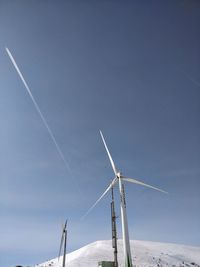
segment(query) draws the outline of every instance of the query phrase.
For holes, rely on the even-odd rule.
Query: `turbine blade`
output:
[[[64,224],[63,222],[61,228],[62,230],[62,234],[65,232],[67,223],[67,219]]]
[[[63,227],[63,231],[66,230],[67,224],[67,218]]]
[[[164,193],[168,194],[169,193],[165,191],[156,187],[149,185],[145,183],[132,178],[130,178],[122,177],[122,180],[136,184],[137,184],[150,188],[161,192]]]
[[[60,245],[58,259],[59,262],[60,257],[63,244],[64,240],[64,233],[66,230],[67,224],[67,220],[66,220],[64,225],[62,225],[62,235]]]
[[[117,176],[117,170],[115,166],[114,162],[109,151],[104,138],[102,133],[100,130],[101,137],[103,142],[108,155],[111,165],[116,176]]]
[[[61,251],[63,244],[64,238],[64,234],[62,231],[62,235],[60,245],[58,257],[58,261],[59,261],[61,253]]]
[[[81,218],[82,219],[84,219],[92,210],[98,203],[106,194],[115,184],[117,182],[117,178],[114,178],[110,185],[108,187],[104,192],[98,199],[89,209]]]

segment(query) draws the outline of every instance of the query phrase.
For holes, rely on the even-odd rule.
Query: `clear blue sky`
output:
[[[31,265],[56,257],[58,252],[61,228],[61,224],[67,216],[69,223],[68,251],[72,251],[90,242],[111,237],[110,220],[110,198],[109,194],[84,221],[80,222],[81,217],[105,189],[114,176],[99,134],[100,128],[103,132],[110,150],[118,168],[127,176],[140,179],[145,182],[162,188],[171,194],[167,195],[131,184],[126,186],[128,216],[131,239],[137,239],[180,243],[200,246],[200,151],[200,126],[199,121],[200,103],[200,2],[195,0],[157,1],[21,1],[0,0],[0,248],[0,265],[6,267],[14,266],[18,264]],[[58,142],[71,168],[71,174],[65,167],[60,157],[5,51],[5,45],[11,50]],[[120,215],[118,193],[117,187],[115,193],[116,197],[117,213]],[[121,237],[120,219],[118,219],[118,236]]]

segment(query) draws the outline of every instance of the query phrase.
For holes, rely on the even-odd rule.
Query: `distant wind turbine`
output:
[[[59,252],[58,258],[58,262],[59,261],[61,253],[62,247],[64,247],[63,252],[63,256],[62,267],[65,267],[66,254],[66,250],[67,236],[67,229],[66,231],[67,223],[67,219],[62,229],[62,233]]]
[[[147,187],[153,189],[154,189],[163,193],[168,193],[158,188],[147,184],[132,178],[128,178],[122,175],[122,173],[116,169],[114,162],[109,151],[102,133],[100,130],[100,134],[104,145],[108,155],[112,168],[114,172],[115,176],[111,183],[105,191],[89,210],[87,212],[84,216],[85,217],[97,204],[106,194],[118,181],[119,185],[119,190],[120,196],[121,202],[120,200],[121,210],[121,221],[122,227],[123,245],[124,253],[125,267],[132,267],[132,262],[130,246],[129,235],[127,218],[125,197],[124,186],[123,182],[129,182]]]

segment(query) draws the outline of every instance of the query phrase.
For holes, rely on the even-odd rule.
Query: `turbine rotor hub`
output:
[[[121,172],[117,172],[117,175],[116,175],[118,179],[121,178],[122,175]]]

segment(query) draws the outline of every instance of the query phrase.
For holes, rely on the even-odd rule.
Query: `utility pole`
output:
[[[111,211],[111,216],[112,232],[112,246],[114,250],[114,259],[115,267],[118,267],[117,252],[118,254],[117,247],[117,239],[116,222],[115,210],[114,203],[114,199],[113,186],[111,190],[112,194]]]

